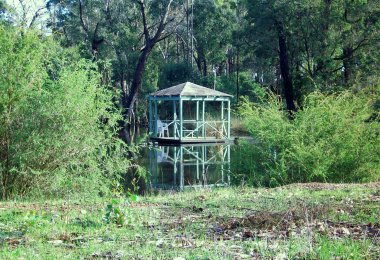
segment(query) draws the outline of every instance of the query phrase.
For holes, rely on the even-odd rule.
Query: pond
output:
[[[221,187],[242,185],[257,186],[268,186],[271,177],[267,172],[266,167],[274,161],[261,151],[255,141],[250,137],[239,137],[239,141],[223,144],[191,144],[175,146],[160,145],[156,143],[147,142],[146,133],[143,129],[142,132],[138,132],[133,136],[132,140],[140,147],[140,151],[136,159],[135,163],[144,168],[146,173],[146,179],[138,183],[141,194],[147,191],[168,190],[182,191],[188,189],[194,189],[212,187]]]

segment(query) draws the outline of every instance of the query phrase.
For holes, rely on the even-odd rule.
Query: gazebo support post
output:
[[[173,177],[174,181],[174,185],[176,185],[177,175],[177,158],[176,154],[177,156],[177,150],[175,146],[174,148],[174,173]]]
[[[154,97],[154,118],[153,122],[154,126],[153,124],[154,131],[154,135],[157,136],[158,132],[157,134],[157,124],[158,120],[157,111],[157,99],[158,98]]]
[[[180,147],[180,190],[183,191],[184,187],[184,172],[183,155],[183,147]],[[180,102],[182,103],[182,99]]]
[[[184,122],[183,117],[183,101],[180,97],[180,134],[179,139],[181,140],[183,136],[183,120]]]
[[[197,131],[196,133],[198,139],[199,137],[199,128],[198,130],[199,126],[199,101],[196,101],[196,126]]]
[[[177,136],[177,121],[176,123],[177,119],[176,106],[176,100],[173,100],[173,122],[174,120],[173,125],[173,135],[175,139]]]
[[[221,117],[222,125],[221,129],[222,133],[221,132],[222,136],[223,137],[224,137],[225,129],[224,113],[224,101],[221,101]]]
[[[231,113],[230,108],[230,100],[228,100],[228,120],[227,118],[228,122],[228,128],[227,137],[230,138],[230,132],[231,118],[230,111]]]
[[[205,101],[203,98],[202,105],[202,136],[205,140],[206,136],[205,133],[206,133],[205,116]]]
[[[152,127],[152,99],[153,98],[149,97],[149,134],[151,135],[153,130]]]

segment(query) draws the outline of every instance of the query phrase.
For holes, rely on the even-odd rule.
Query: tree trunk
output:
[[[240,68],[239,64],[240,62],[240,49],[238,44],[237,48],[236,57],[236,94],[237,102],[239,105],[240,97],[240,81],[239,83],[240,70],[239,72]]]
[[[140,55],[134,74],[133,78],[129,95],[124,106],[125,109],[124,114],[124,119],[127,120],[131,115],[133,111],[134,105],[137,98],[138,93],[141,86],[142,79],[145,68],[145,64],[152,49],[152,45],[147,43],[146,47],[145,47]]]
[[[123,121],[121,129],[121,138],[130,142],[130,139],[127,132],[127,126],[133,114],[134,106],[136,100],[140,89],[143,76],[145,70],[145,66],[148,58],[155,44],[164,39],[168,36],[161,38],[162,34],[164,30],[167,25],[167,20],[169,13],[171,4],[173,0],[169,0],[165,13],[158,25],[157,30],[153,37],[150,36],[149,27],[147,23],[146,15],[145,10],[145,4],[143,0],[141,0],[137,2],[139,3],[142,17],[144,38],[145,38],[145,46],[140,54],[135,71],[134,72],[133,79],[131,84],[130,91],[125,103],[123,103]]]
[[[176,35],[176,59],[178,64],[179,62],[180,55],[179,52],[179,47],[180,49],[179,42],[179,38],[177,34]]]
[[[353,49],[350,47],[345,47],[343,50],[343,57],[344,77],[344,83],[347,85],[349,85],[351,81],[352,77],[354,64],[353,59]]]
[[[231,75],[233,73],[234,69],[234,65],[233,56],[231,55],[228,59],[228,75]]]
[[[120,85],[122,104],[126,104],[127,99],[128,95],[128,94],[125,78],[125,74],[122,70],[120,77]]]
[[[199,52],[198,54],[198,58],[195,58],[196,64],[199,72],[201,73],[202,71],[202,61],[200,55],[199,57]]]
[[[330,26],[331,6],[332,0],[323,0],[324,5],[322,9],[320,29],[321,29],[319,39],[317,38],[320,43],[320,54],[316,60],[316,64],[313,69],[312,73],[315,78],[318,72],[320,77],[321,76],[323,80],[328,81],[329,73],[327,73],[327,67],[330,56],[328,48],[329,42],[328,44]]]
[[[203,74],[206,78],[207,74],[207,62],[205,58],[203,58]]]
[[[91,44],[91,51],[94,58],[95,59],[96,59],[95,57],[97,56],[99,52],[100,46],[104,41],[104,39],[99,39],[93,38]]]
[[[280,66],[281,76],[283,80],[283,89],[286,101],[287,109],[291,116],[296,110],[296,106],[295,108],[294,100],[293,85],[289,66],[289,62],[288,58],[286,41],[286,37],[283,23],[281,22],[276,22],[277,26],[279,45],[279,52]]]

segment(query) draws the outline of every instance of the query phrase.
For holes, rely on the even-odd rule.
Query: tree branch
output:
[[[39,16],[41,16],[40,10],[41,11],[45,9],[44,5],[43,7],[38,8],[38,9],[33,16],[31,22],[29,24],[28,28],[31,28],[34,24],[36,20]]]
[[[97,22],[96,25],[93,35],[93,39],[96,39],[99,27],[100,22]]]
[[[144,0],[141,0],[137,2],[140,4],[140,10],[142,15],[143,23],[143,31],[145,38],[147,44],[150,40],[149,30],[147,24],[145,9],[145,5]]]
[[[367,38],[363,38],[361,41],[360,40],[356,47],[352,48],[352,54],[358,50],[358,49],[364,45],[367,40]],[[333,57],[333,60],[344,60],[348,58],[349,58],[342,54],[343,55],[341,55],[337,57]]]
[[[164,40],[169,37],[173,35],[173,32],[169,33],[165,34],[167,35],[162,36],[158,39],[157,39],[156,43],[160,42],[160,41]]]
[[[79,6],[79,12],[81,25],[84,31],[88,34],[88,28],[86,24],[85,23],[83,16],[83,11],[82,0],[78,0]]]
[[[154,41],[152,42],[157,42],[157,41],[161,35],[161,34],[165,28],[167,24],[167,20],[170,12],[170,8],[173,1],[174,0],[170,0],[166,8],[165,14],[161,20],[156,32],[152,40]]]
[[[23,25],[26,25],[26,19],[27,21],[26,16],[27,13],[26,6],[23,0],[19,0],[19,3],[21,7],[23,13],[22,14],[22,19]]]

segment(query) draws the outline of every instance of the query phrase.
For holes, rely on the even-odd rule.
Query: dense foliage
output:
[[[241,148],[247,150],[241,154],[244,162],[246,157],[251,157],[260,162],[251,170],[253,181],[268,185],[275,185],[293,182],[325,181],[342,182],[372,181],[380,179],[380,131],[379,117],[373,121],[373,103],[379,95],[379,88],[378,91],[353,93],[348,91],[333,95],[327,95],[317,92],[309,94],[305,99],[303,109],[298,112],[293,120],[289,120],[288,115],[284,111],[281,99],[274,95],[270,96],[266,102],[257,105],[247,102],[243,103],[240,110],[245,119],[247,130],[259,141],[255,149]]]
[[[0,32],[0,177],[0,197],[4,199],[33,192],[37,195],[47,195],[72,196],[84,193],[89,195],[107,192],[111,181],[126,169],[127,162],[118,151],[122,149],[121,142],[115,138],[116,122],[119,118],[117,113],[113,112],[112,93],[100,84],[100,77],[97,71],[96,65],[79,58],[75,50],[71,49],[64,50],[48,38],[41,38],[34,32],[1,27]]]

